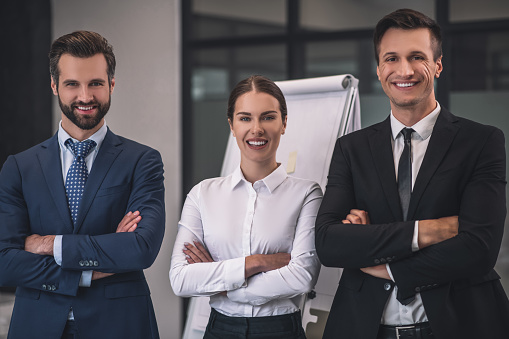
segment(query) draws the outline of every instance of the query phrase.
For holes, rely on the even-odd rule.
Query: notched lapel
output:
[[[458,120],[453,115],[443,108],[438,117],[429,142],[423,161],[416,179],[411,197],[408,214],[408,219],[412,220],[414,214],[425,190],[432,177],[442,162],[452,143],[460,127],[459,125],[454,122]]]
[[[80,229],[94,199],[102,183],[115,160],[122,151],[122,140],[119,138],[108,129],[108,131],[97,156],[93,164],[92,169],[87,180],[82,199],[80,203],[76,225],[73,233],[78,233],[79,229]]]
[[[52,198],[66,228],[68,233],[71,233],[73,229],[72,221],[69,209],[63,180],[62,167],[62,163],[60,157],[60,152],[57,135],[56,135],[41,145],[41,148],[37,154],[38,159],[41,165],[42,171]]]
[[[395,220],[402,220],[403,218],[400,204],[395,172],[391,140],[391,131],[390,120],[388,117],[384,122],[372,127],[377,130],[371,136],[369,140],[370,146],[374,161],[376,170],[378,174],[380,182]]]

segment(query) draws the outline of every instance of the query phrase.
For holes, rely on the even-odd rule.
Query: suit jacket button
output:
[[[47,285],[45,284],[43,284],[42,287],[43,290],[47,290]]]
[[[51,285],[50,289],[52,290],[50,291],[55,291],[56,290],[56,286],[55,285]]]
[[[90,265],[89,261],[85,260],[84,262],[84,266],[88,266],[86,267],[90,266]]]
[[[100,266],[99,265],[98,261],[94,261],[93,264],[93,266],[98,267],[96,266]]]
[[[93,260],[89,260],[89,266],[94,266],[94,261]]]
[[[380,260],[379,259],[375,259],[374,262],[376,264],[380,264]]]
[[[416,287],[415,290],[415,292],[420,292],[421,290],[421,288],[420,287]]]
[[[386,263],[386,259],[385,258],[381,258],[380,262],[382,263]]]
[[[81,260],[80,259],[79,264],[82,268],[84,266],[84,262]]]
[[[391,288],[391,284],[387,282],[387,283],[384,284],[384,290],[389,291]]]

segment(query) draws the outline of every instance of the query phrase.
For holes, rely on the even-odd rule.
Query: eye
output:
[[[264,115],[263,120],[273,120],[276,118],[272,115],[267,115],[269,116],[265,116]]]
[[[387,59],[386,57],[386,62],[391,62],[396,61],[396,58],[394,57],[388,57]]]
[[[89,85],[94,87],[99,86],[103,86],[103,83],[99,82],[93,82]]]
[[[240,120],[241,121],[250,121],[250,118],[248,117],[243,116],[245,117],[240,117],[239,121]]]
[[[64,85],[67,87],[75,87],[79,85],[75,82],[69,82]]]

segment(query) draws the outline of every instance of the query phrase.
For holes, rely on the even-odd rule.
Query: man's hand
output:
[[[139,211],[131,212],[130,210],[123,218],[120,222],[117,227],[116,233],[133,232],[142,218]],[[106,273],[95,271],[93,271],[92,276],[92,280],[103,279],[101,278],[109,277],[115,273]]]
[[[189,243],[185,243],[184,246],[183,252],[186,256],[186,261],[190,264],[202,262],[212,262],[214,261],[209,253],[205,247],[198,241],[193,241],[194,245]]]
[[[370,220],[369,217],[368,212],[361,210],[356,209],[352,209],[350,212],[342,222],[345,224],[370,224]]]
[[[381,265],[363,268],[360,269],[365,273],[375,277],[384,279],[391,280],[390,276],[388,272],[385,264]]]
[[[139,211],[131,212],[130,210],[123,218],[120,222],[117,227],[116,233],[131,232],[133,232],[137,227],[142,218]]]
[[[420,249],[424,248],[431,245],[438,243],[451,238],[458,234],[458,226],[459,228],[458,216],[451,216],[437,219],[423,220],[419,220],[418,244]]]
[[[25,251],[36,254],[43,255],[53,255],[53,245],[55,237],[54,235],[41,236],[37,234],[29,235],[25,240]]]

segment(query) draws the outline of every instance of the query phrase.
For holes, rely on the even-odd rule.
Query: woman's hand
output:
[[[281,252],[283,253],[267,254],[259,254],[253,255],[246,257],[245,270],[245,277],[246,279],[256,274],[261,272],[265,272],[281,268],[289,264],[292,256],[288,253]]]

